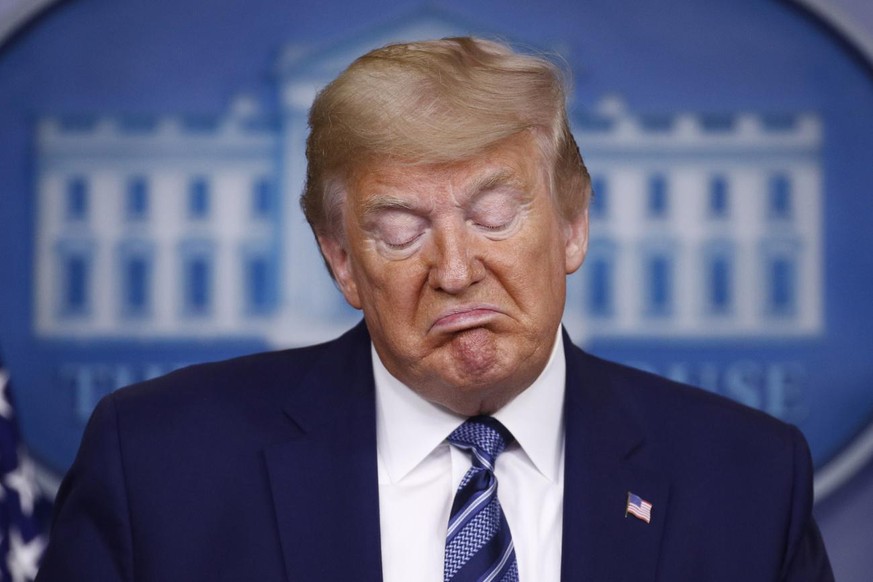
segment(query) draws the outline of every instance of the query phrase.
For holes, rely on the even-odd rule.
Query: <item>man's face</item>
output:
[[[322,237],[320,242],[347,302],[362,310],[374,345],[387,370],[424,397],[463,415],[490,413],[501,407],[533,382],[547,363],[564,309],[566,276],[581,266],[587,244],[587,213],[569,223],[561,218],[549,190],[545,163],[531,136],[526,133],[503,142],[485,154],[462,163],[431,165],[406,165],[390,162],[368,168],[348,188],[344,217],[345,242]]]

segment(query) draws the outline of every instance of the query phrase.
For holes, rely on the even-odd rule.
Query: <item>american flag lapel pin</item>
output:
[[[648,524],[651,520],[652,503],[648,502],[632,492],[628,491],[625,516],[632,515]]]

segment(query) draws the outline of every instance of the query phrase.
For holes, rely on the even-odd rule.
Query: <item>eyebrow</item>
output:
[[[362,207],[362,216],[370,216],[386,210],[413,210],[415,207],[411,201],[392,195],[378,195],[370,198],[363,202]]]
[[[471,193],[470,198],[474,198],[479,194],[492,190],[498,187],[505,186],[520,188],[524,188],[524,181],[520,179],[516,173],[506,169],[500,169],[498,171],[478,177],[470,186],[468,190]]]

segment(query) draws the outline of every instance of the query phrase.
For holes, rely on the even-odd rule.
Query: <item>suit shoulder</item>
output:
[[[766,413],[704,389],[677,382],[648,372],[586,354],[592,361],[591,365],[601,369],[610,387],[630,407],[652,435],[680,442],[689,438],[712,444],[721,443],[725,446],[764,448],[772,446],[780,450],[793,445],[793,441],[798,437],[796,428]]]
[[[267,396],[272,392],[287,389],[294,384],[294,379],[302,376],[323,351],[327,343],[313,346],[252,354],[219,361],[196,364],[184,367],[159,377],[119,389],[113,395],[117,406],[140,405],[152,402],[164,401],[181,405],[192,400],[199,400],[206,396],[210,398],[231,397],[244,394],[250,396],[257,394]]]
[[[291,402],[310,401],[310,396],[301,393],[321,384],[320,379],[333,372],[342,375],[346,365],[352,361],[358,362],[369,358],[369,337],[362,323],[335,340],[311,346],[249,355],[226,360],[189,366],[160,377],[117,390],[104,398],[104,402],[117,418],[119,429],[128,434],[163,435],[167,437],[186,435],[191,431],[204,436],[242,431],[267,435],[272,431],[283,432],[288,422],[286,411]]]

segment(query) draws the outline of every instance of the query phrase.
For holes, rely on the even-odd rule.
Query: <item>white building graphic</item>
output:
[[[281,201],[278,180],[279,132],[240,101],[224,119],[99,120],[78,126],[47,119],[39,127],[38,231],[36,268],[37,328],[41,334],[93,337],[124,335],[149,336],[233,334],[262,334],[261,323],[278,309],[278,263],[282,256]]]
[[[592,175],[595,197],[591,209],[590,252],[568,298],[568,322],[589,336],[646,337],[808,336],[822,332],[822,182],[820,165],[821,123],[815,114],[771,115],[746,112],[728,115],[679,114],[660,116],[633,115],[617,98],[605,99],[597,111],[576,117],[574,132]]]
[[[281,110],[277,114],[261,112],[253,100],[240,96],[223,116],[43,118],[37,130],[35,328],[45,338],[259,337],[281,346],[326,338],[358,319],[331,283],[297,203],[305,175],[306,112],[316,92],[356,56],[389,40],[447,36],[460,32],[456,23],[435,13],[424,13],[395,27],[316,52],[286,51],[278,65]],[[571,279],[566,320],[575,337],[772,337],[816,335],[823,330],[821,126],[813,114],[769,115],[750,112],[713,116],[685,112],[657,117],[633,114],[617,98],[606,98],[597,110],[574,116],[574,132],[594,178],[590,252],[582,271]]]

